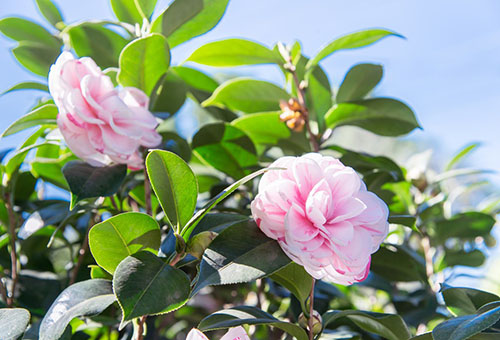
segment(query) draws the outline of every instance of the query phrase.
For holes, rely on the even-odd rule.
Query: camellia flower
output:
[[[250,339],[247,334],[243,327],[239,326],[234,328],[229,329],[227,333],[220,339],[222,340],[250,340]],[[202,332],[197,329],[193,328],[188,334],[186,340],[209,340]]]
[[[293,260],[304,267],[307,272],[315,278],[346,285],[364,280],[369,272],[371,254],[375,252],[388,233],[388,207],[378,196],[367,190],[365,184],[353,169],[345,166],[337,159],[317,153],[310,153],[299,157],[283,157],[275,161],[270,167],[286,168],[267,172],[261,178],[257,195],[251,205],[253,216],[260,228],[268,237],[277,240],[284,252]]]
[[[71,53],[63,52],[51,68],[49,75],[49,89],[59,111],[57,119],[58,126],[69,148],[79,157],[93,166],[103,166],[112,162],[126,164],[131,168],[138,169],[143,167],[143,160],[138,150],[140,146],[149,147],[154,147],[160,144],[162,138],[155,130],[157,123],[156,119],[148,110],[149,99],[145,93],[134,87],[115,88],[110,78],[104,74],[91,58],[75,59]]]

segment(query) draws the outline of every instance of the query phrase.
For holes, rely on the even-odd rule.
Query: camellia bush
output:
[[[313,56],[304,55],[298,42],[270,47],[245,39],[224,39],[197,47],[181,65],[170,64],[176,47],[212,29],[222,18],[229,0],[174,0],[167,9],[156,8],[156,0],[110,0],[117,21],[65,22],[57,6],[50,0],[35,0],[48,25],[44,26],[16,16],[0,19],[0,32],[15,42],[12,54],[22,66],[40,77],[40,81],[19,83],[3,93],[27,89],[43,91],[30,111],[7,127],[2,138],[30,128],[30,135],[19,148],[1,151],[0,258],[0,339],[99,339],[103,340],[134,339],[299,339],[479,340],[500,339],[500,296],[476,289],[453,287],[447,282],[457,273],[456,266],[480,267],[485,261],[487,249],[496,243],[491,234],[498,204],[458,205],[454,181],[480,172],[457,165],[476,145],[461,150],[440,173],[407,170],[389,158],[349,150],[333,143],[330,138],[337,128],[351,125],[381,136],[398,137],[420,127],[412,109],[400,100],[370,95],[383,76],[383,66],[366,63],[352,66],[340,84],[331,84],[321,61],[330,55],[402,36],[387,29],[366,29],[333,39]],[[280,84],[249,78],[234,78],[221,83],[197,68],[201,65],[224,67],[272,64],[284,74]],[[188,114],[204,122],[192,137],[175,127],[176,114],[187,101]],[[466,193],[482,182],[470,181],[461,190]]]

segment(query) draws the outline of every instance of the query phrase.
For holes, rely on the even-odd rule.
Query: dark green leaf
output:
[[[202,320],[198,327],[200,330],[205,331],[215,330],[223,328],[230,328],[242,325],[266,325],[278,328],[291,335],[298,340],[307,340],[308,337],[305,331],[297,325],[287,322],[282,321],[263,311],[254,307],[246,306],[238,306],[233,308],[219,311],[212,314]]]
[[[22,336],[26,329],[29,323],[30,319],[30,314],[28,310],[20,308],[0,308],[0,338],[4,340],[15,340]]]
[[[162,143],[161,148],[174,153],[180,157],[186,162],[189,162],[191,158],[191,149],[187,141],[174,132],[168,131],[163,132],[158,130],[158,131],[162,137]]]
[[[478,236],[485,236],[489,234],[496,222],[495,218],[487,214],[476,212],[467,212],[458,214],[447,220],[438,220],[433,227],[429,229],[432,241],[442,243],[451,238],[472,239]]]
[[[57,123],[56,119],[57,119],[58,110],[56,106],[52,104],[48,104],[38,108],[28,113],[10,125],[0,136],[0,138],[8,136],[32,127],[40,125],[49,125],[51,124],[56,125]]]
[[[310,293],[312,285],[313,279],[310,274],[307,273],[303,267],[293,262],[271,275],[270,278],[289,290],[300,302],[303,310],[305,310],[305,303]]]
[[[69,206],[68,202],[64,201],[57,201],[52,204],[43,207],[35,211],[25,220],[20,229],[17,235],[19,239],[24,240],[42,228],[47,226],[56,224],[61,222],[68,214],[68,210]]]
[[[59,40],[43,27],[29,20],[15,17],[8,17],[0,20],[0,32],[12,39],[21,42],[25,41],[42,45],[46,45],[53,48],[58,48],[62,45]]]
[[[148,174],[151,184],[172,227],[179,233],[193,215],[196,205],[198,189],[195,175],[191,169],[184,160],[175,154],[167,151],[154,150],[150,152],[146,159],[146,165]]]
[[[119,60],[120,70],[118,76],[119,83],[123,86],[131,86],[136,87],[142,90],[149,96],[157,83],[167,71],[170,64],[170,54],[169,47],[165,38],[157,33],[146,37],[137,39],[128,44],[122,51]]]
[[[33,82],[27,81],[29,82],[22,82],[15,85],[11,87],[2,93],[0,95],[1,96],[14,91],[23,90],[38,90],[48,92],[48,86],[45,84],[37,82]]]
[[[187,61],[192,61],[200,64],[212,66],[234,66],[259,64],[278,63],[281,61],[274,52],[263,45],[249,40],[239,39],[227,39],[225,40],[217,41],[206,44],[200,47],[191,54],[187,59]]]
[[[479,249],[474,249],[470,251],[460,250],[455,250],[447,249],[443,257],[441,262],[437,264],[437,271],[440,271],[448,267],[459,265],[473,267],[478,267],[485,263],[486,258],[485,254]]]
[[[37,42],[21,41],[18,46],[12,49],[12,53],[20,64],[30,71],[38,75],[45,77],[47,76],[51,65],[55,62],[60,53],[60,46],[52,46]]]
[[[127,166],[123,164],[101,167],[94,167],[82,161],[75,160],[67,163],[62,170],[65,178],[70,188],[72,197],[70,210],[72,209],[78,201],[87,198],[105,196],[110,196],[117,192],[126,175],[127,170]]]
[[[179,77],[176,72],[169,70],[161,83],[161,84],[152,96],[152,101],[154,104],[150,110],[154,112],[166,112],[173,115],[181,108],[185,101],[188,87],[181,77]]]
[[[227,228],[218,235],[212,242],[204,254],[200,265],[200,269],[197,281],[192,294],[196,294],[201,289],[209,285],[221,285],[248,282],[270,275],[290,263],[290,260],[281,249],[278,243],[262,233],[253,221],[243,221]],[[255,260],[257,257],[259,261]]]
[[[161,15],[161,33],[167,38],[173,34],[177,30],[203,10],[203,0],[174,0]]]
[[[53,0],[36,0],[36,3],[40,12],[47,20],[47,21],[55,27],[60,28],[60,23],[64,22],[63,21],[63,18],[59,10],[56,5],[51,1]]]
[[[119,264],[114,275],[113,282],[113,288],[123,313],[122,323],[144,315],[151,315],[167,313],[180,307],[187,302],[189,296],[190,284],[190,280],[184,272],[170,265],[150,252],[140,252],[128,257]]]
[[[409,281],[419,281],[426,282],[427,278],[425,268],[425,261],[416,253],[406,247],[393,245],[385,245],[378,250],[372,257],[370,270],[375,273],[391,281],[400,281],[404,282]]]
[[[93,280],[82,281],[70,286],[63,291],[54,302],[43,319],[40,326],[40,340],[50,340],[59,339],[62,335],[67,326],[73,318],[84,316],[92,316],[100,313],[115,301],[115,297],[112,292],[111,281],[100,279],[91,279]]]
[[[351,310],[344,310],[342,311],[332,311],[328,312],[323,315],[323,323],[324,327],[328,327],[329,324],[341,318],[347,318],[359,327],[365,331],[379,335],[388,340],[405,340],[410,338],[410,333],[402,318],[398,315]]]
[[[285,90],[269,82],[251,79],[241,78],[237,78],[228,81],[219,86],[214,92],[211,97],[206,100],[201,104],[204,106],[211,106],[226,107],[232,110],[241,111],[247,113],[251,113],[267,111],[275,111],[280,109],[279,104],[281,100],[287,100],[291,97]]]
[[[381,80],[383,73],[383,68],[381,65],[369,64],[358,64],[351,68],[346,75],[337,93],[336,100],[337,103],[346,102],[363,99]]]
[[[97,264],[110,273],[113,274],[119,263],[128,256],[141,251],[149,251],[156,254],[160,246],[161,240],[161,236],[160,229],[157,222],[151,217],[145,214],[134,212],[129,212],[114,216],[104,221],[93,226],[89,233],[89,246],[92,254]]]
[[[205,33],[212,29],[221,19],[226,9],[229,0],[203,0],[203,9],[183,24],[168,35],[168,43],[172,48],[189,40]],[[164,14],[169,11],[169,7],[154,21],[152,31],[155,32],[161,32],[164,25]],[[182,2],[182,0],[178,0],[175,2]],[[188,16],[184,15],[184,19]]]
[[[255,147],[250,138],[237,128],[226,123],[214,123],[203,126],[194,136],[192,142],[192,151],[205,162],[218,170],[223,172],[236,179],[243,177],[251,172],[250,168],[257,166],[257,159]]]
[[[383,136],[399,136],[410,132],[414,129],[420,127],[412,110],[405,104],[397,100],[389,98],[375,98],[370,99],[345,103],[340,103],[332,107],[325,115],[326,124],[329,128],[333,128],[344,125],[353,125]]]
[[[472,288],[450,287],[445,285],[442,291],[443,297],[447,307],[449,309],[456,315],[460,316],[477,313],[480,307],[488,303],[496,301],[500,301],[500,297],[494,294]]]

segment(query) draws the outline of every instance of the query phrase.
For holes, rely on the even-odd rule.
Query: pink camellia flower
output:
[[[364,280],[369,272],[371,254],[375,252],[388,233],[388,208],[382,200],[367,189],[364,183],[353,169],[345,166],[337,159],[317,153],[311,153],[298,157],[283,157],[275,161],[270,167],[278,167],[287,169],[269,171],[262,176],[258,190],[258,194],[251,205],[253,216],[260,228],[268,237],[277,240],[284,252],[293,260],[304,267],[307,272],[315,278],[346,285]]]
[[[148,110],[149,98],[141,90],[131,87],[115,88],[110,78],[104,74],[91,58],[75,59],[71,53],[63,52],[51,68],[49,75],[49,89],[59,111],[57,122],[60,130],[69,148],[79,157],[94,166],[102,166],[112,162],[126,164],[131,168],[138,169],[143,167],[143,160],[138,150],[140,146],[149,147],[156,147],[161,141],[161,137],[155,130],[157,123],[156,119]]]
[[[219,340],[250,340],[250,339],[247,334],[243,327],[239,326],[238,327],[232,328],[228,330],[228,332]],[[202,332],[197,329],[193,328],[188,334],[186,340],[209,340]]]

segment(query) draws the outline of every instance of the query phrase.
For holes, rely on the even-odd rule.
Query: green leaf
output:
[[[136,0],[135,2],[137,7],[143,16],[147,18],[149,20],[151,17],[155,9],[157,2],[157,0]]]
[[[303,310],[305,310],[305,303],[310,293],[312,286],[313,279],[310,274],[308,274],[302,266],[293,262],[271,275],[270,278],[281,285],[286,288],[298,299],[301,304]]]
[[[109,29],[98,23],[93,23],[85,22],[78,25],[72,26],[67,31],[70,39],[70,43],[78,56],[83,57],[90,57],[102,68],[114,67],[118,66],[118,60],[122,50],[128,42],[124,37],[110,29]]]
[[[189,67],[181,66],[176,66],[172,68],[176,74],[180,76],[188,86],[194,89],[210,93],[214,91],[219,85],[216,81],[204,73],[198,70]]]
[[[21,165],[25,159],[29,151],[36,149],[43,146],[50,145],[59,145],[54,142],[40,142],[42,143],[32,144],[22,147],[16,151],[8,161],[5,167],[5,172],[10,175],[14,173]],[[45,130],[45,126],[41,128],[31,136],[38,134],[37,139],[41,133],[38,132],[41,130]]]
[[[38,8],[40,12],[47,20],[52,26],[59,28],[59,27],[63,22],[63,18],[58,8],[53,2],[52,0],[36,0],[36,3]]]
[[[132,24],[138,23],[138,24],[142,25],[144,17],[140,10],[136,5],[136,0],[110,0],[112,9],[117,18],[121,21],[126,22]]]
[[[306,100],[308,108],[312,115],[318,123],[320,130],[323,131],[325,127],[325,121],[324,116],[332,106],[332,93],[330,84],[327,76],[321,67],[316,67],[311,74],[307,77]]]
[[[131,86],[136,87],[142,90],[149,96],[160,78],[167,72],[170,62],[170,51],[166,39],[162,36],[158,34],[153,34],[146,37],[137,39],[128,44],[122,51],[119,60],[120,70],[118,76],[119,83],[123,86]]]
[[[468,145],[461,150],[449,161],[444,170],[449,171],[462,160],[473,151],[478,148],[481,144],[479,143],[473,143]]]
[[[185,42],[193,38],[201,35],[207,32],[217,25],[224,13],[228,4],[229,0],[203,0],[203,9],[192,16],[179,27],[180,21],[177,20],[174,31],[169,25],[167,39],[169,44],[172,48]],[[152,26],[152,31],[167,34],[162,31],[166,21],[164,18],[167,12],[172,11],[169,6],[155,21]],[[181,7],[181,3],[186,1],[178,0],[173,3],[180,3],[175,6],[177,7]],[[189,16],[189,13],[182,12],[184,20]],[[190,11],[192,15],[195,12],[199,5]],[[180,9],[176,9],[175,12],[180,14]],[[184,5],[181,9],[185,10]]]
[[[467,315],[451,319],[440,324],[433,329],[432,334],[434,340],[463,340],[468,339],[472,336],[494,325],[500,318],[500,307],[496,307],[479,314]]]
[[[39,335],[41,340],[48,340],[59,339],[72,319],[77,317],[86,316],[91,316],[99,314],[115,301],[115,297],[112,292],[111,281],[100,279],[93,279],[85,281],[79,282],[66,288],[57,298],[53,303],[41,322]]]
[[[372,333],[379,335],[388,340],[405,340],[410,338],[410,333],[402,318],[398,315],[352,310],[344,310],[340,311],[329,311],[323,315],[323,326],[326,328],[331,323],[345,317],[351,321],[363,330]]]
[[[241,178],[251,172],[250,168],[257,166],[257,159],[255,147],[250,138],[237,128],[226,123],[215,123],[205,125],[194,135],[192,142],[192,147],[193,153],[206,163],[218,170],[225,173],[235,179]]]
[[[191,158],[191,150],[190,146],[186,140],[181,137],[176,133],[171,131],[165,131],[165,132],[158,130],[158,131],[162,137],[162,142],[161,149],[163,149],[174,153],[180,157],[186,162],[189,162]]]
[[[183,271],[172,266],[150,252],[139,252],[124,259],[118,266],[114,275],[113,282],[113,288],[123,313],[122,320],[122,325],[127,321],[145,315],[153,315],[167,313],[180,307],[186,303],[189,296],[190,286],[190,281],[187,275]]]
[[[201,262],[197,281],[192,293],[193,295],[199,292],[203,288],[210,285],[219,285],[249,282],[272,274],[290,263],[290,260],[276,241],[267,237],[257,226],[254,221],[242,221],[223,230],[212,242],[205,252]],[[255,261],[257,257],[260,261]]]
[[[42,125],[52,124],[56,125],[57,123],[56,119],[57,119],[58,110],[56,106],[52,104],[47,104],[32,111],[28,113],[10,125],[0,136],[0,138],[8,136],[24,130],[35,126]]]
[[[26,329],[29,323],[30,319],[30,314],[28,310],[21,308],[0,308],[0,338],[4,340],[15,340],[22,336]]]
[[[265,46],[249,40],[239,39],[227,39],[209,43],[201,46],[190,55],[187,59],[187,61],[192,61],[200,64],[212,66],[232,66],[249,65],[275,63],[279,63],[280,60],[274,52]]]
[[[128,256],[141,251],[149,251],[156,254],[160,246],[161,240],[161,236],[160,229],[157,222],[150,216],[142,213],[132,212],[117,215],[93,226],[89,233],[89,246],[92,254],[98,265],[113,275],[119,263]]]
[[[442,291],[443,297],[447,307],[455,315],[461,316],[465,315],[474,314],[485,304],[496,301],[500,301],[500,297],[494,294],[472,288],[450,287],[445,285]]]
[[[47,76],[51,65],[54,64],[60,53],[60,46],[52,46],[37,42],[25,41],[21,41],[18,46],[12,49],[12,52],[14,56],[21,65],[30,71],[38,75],[45,77]]]
[[[184,160],[175,154],[168,151],[155,150],[150,152],[146,159],[146,166],[149,178],[153,189],[171,225],[178,234],[193,215],[196,205],[198,191],[196,177],[191,169]]]
[[[82,161],[75,160],[67,163],[62,170],[65,178],[70,188],[72,197],[70,209],[73,209],[77,202],[83,199],[88,198],[104,196],[110,196],[117,192],[126,175],[127,170],[127,166],[123,164],[101,167],[94,167]]]
[[[55,185],[69,192],[69,187],[62,173],[62,169],[67,162],[77,159],[68,148],[63,148],[59,145],[47,145],[38,148],[34,158],[30,161],[31,172],[35,177],[43,179],[44,181]]]
[[[42,83],[36,82],[26,81],[28,82],[23,82],[16,84],[0,94],[0,96],[4,95],[11,92],[21,90],[38,90],[48,92],[48,87],[47,85]]]
[[[182,233],[182,235],[185,240],[189,239],[190,236],[193,230],[206,214],[211,210],[219,203],[233,192],[242,185],[268,171],[277,170],[280,168],[264,168],[253,173],[235,182],[226,188],[216,196],[212,199],[201,209],[196,213],[186,225]]]
[[[354,66],[348,71],[337,93],[336,100],[337,103],[346,102],[363,99],[380,81],[383,75],[383,68],[381,65],[369,64],[359,64]]]
[[[182,78],[177,75],[177,73],[170,69],[165,76],[157,90],[153,92],[151,100],[153,104],[151,110],[153,112],[166,112],[171,114],[169,115],[174,115],[182,106],[186,99],[188,87]]]
[[[443,243],[450,238],[472,239],[478,236],[485,236],[489,234],[496,222],[495,218],[487,214],[472,211],[458,214],[447,220],[443,219],[435,222],[435,225],[428,229],[431,236],[431,240],[438,243]]]
[[[8,17],[0,20],[0,32],[9,38],[21,42],[25,41],[27,42],[36,43],[42,45],[46,45],[49,47],[58,48],[62,45],[59,40],[43,27],[29,20],[16,17]]]
[[[177,30],[203,10],[203,0],[174,0],[161,15],[161,33],[167,38],[173,34]]]
[[[269,82],[244,78],[236,78],[223,83],[215,90],[211,97],[204,101],[202,105],[206,107],[211,105],[247,113],[251,113],[267,111],[275,111],[280,109],[280,100],[287,100],[291,97],[285,90]]]
[[[335,52],[341,50],[351,49],[363,47],[370,45],[386,37],[390,36],[403,37],[400,35],[391,31],[383,29],[368,29],[345,35],[329,43],[320,50],[315,57],[310,60],[306,65],[306,69],[311,69],[317,65],[321,60]]]
[[[486,258],[485,254],[479,249],[475,249],[468,251],[462,250],[455,250],[447,249],[443,257],[441,262],[436,264],[437,270],[435,271],[440,271],[448,267],[459,265],[473,267],[478,267],[485,263]]]
[[[412,250],[402,246],[387,244],[379,249],[372,257],[370,270],[375,273],[391,281],[399,281],[404,282],[419,281],[426,282],[427,278],[425,268],[425,262],[423,258]]]
[[[219,311],[212,314],[205,318],[199,323],[198,328],[203,331],[207,331],[234,327],[247,324],[248,325],[265,325],[275,327],[282,330],[291,335],[298,340],[307,340],[308,338],[306,333],[302,328],[295,324],[283,321],[282,321],[263,311],[254,307],[248,306],[239,306],[232,308]]]
[[[266,112],[262,113],[257,113],[243,116],[231,122],[231,125],[236,127],[248,135],[255,145],[260,146],[270,145],[273,146],[278,143],[279,140],[289,138],[291,134],[288,128],[280,119],[280,112]]]
[[[326,124],[329,128],[333,128],[344,125],[353,125],[383,136],[397,136],[409,133],[414,129],[420,127],[412,110],[405,104],[397,100],[389,98],[376,98],[364,100],[342,103],[333,106],[325,115]]]

